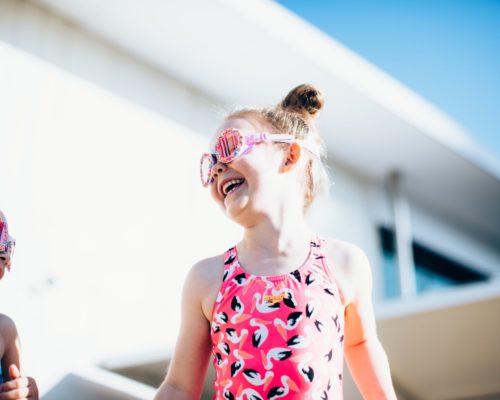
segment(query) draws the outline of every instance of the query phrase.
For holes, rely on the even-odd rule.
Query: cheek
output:
[[[210,194],[213,200],[217,202],[218,203],[222,203],[223,200],[221,198],[218,192],[216,184],[211,184],[209,188],[210,188]]]

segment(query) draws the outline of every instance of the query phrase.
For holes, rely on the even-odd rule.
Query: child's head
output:
[[[4,214],[0,210],[0,279],[2,279],[6,268],[10,270],[11,260],[15,243],[15,240],[9,235],[7,221]]]
[[[298,200],[303,210],[307,210],[319,192],[328,186],[328,178],[321,158],[324,154],[324,145],[314,125],[314,121],[323,105],[321,93],[311,85],[300,85],[290,91],[280,103],[273,107],[260,109],[254,108],[245,108],[230,113],[216,132],[211,152],[215,156],[205,156],[205,171],[201,171],[206,184],[214,183],[211,187],[212,195],[225,209],[229,216],[233,216],[232,208],[239,208],[248,204],[250,196],[254,202],[262,199],[262,205],[268,207],[285,199]],[[236,206],[231,207],[227,200],[233,191],[239,191],[239,196],[233,196],[232,203],[238,198]],[[251,195],[245,186],[250,186]],[[258,211],[259,207],[253,207]]]

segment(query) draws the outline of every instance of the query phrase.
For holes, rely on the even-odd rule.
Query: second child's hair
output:
[[[324,104],[322,93],[311,84],[302,84],[291,90],[282,101],[273,107],[259,109],[255,108],[244,108],[233,112],[225,118],[229,119],[254,115],[264,119],[271,129],[272,133],[292,134],[296,139],[312,141],[320,150],[319,158],[306,151],[302,154],[306,157],[304,203],[304,210],[307,210],[318,194],[328,189],[329,181],[326,169],[322,159],[326,157],[326,151],[324,143],[317,130],[314,122]]]

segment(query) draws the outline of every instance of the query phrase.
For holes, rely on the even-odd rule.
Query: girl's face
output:
[[[263,143],[253,147],[250,152],[236,159],[228,164],[219,163],[215,164],[212,171],[214,180],[210,187],[212,197],[223,209],[230,218],[245,226],[255,221],[255,216],[261,213],[268,213],[270,204],[277,204],[276,194],[280,192],[280,167],[283,161],[283,153],[278,145],[273,143]],[[226,120],[218,129],[212,140],[212,146],[221,131],[231,127],[247,132],[256,133],[266,130],[264,126],[255,119],[250,117]]]

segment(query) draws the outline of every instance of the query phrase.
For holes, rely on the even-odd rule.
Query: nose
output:
[[[213,178],[219,177],[218,176],[218,175],[223,173],[227,168],[226,164],[220,163],[222,162],[217,162],[212,168],[211,174]]]

